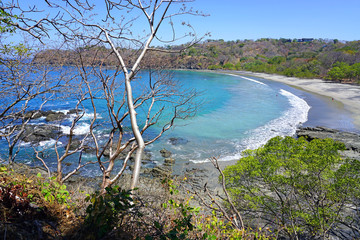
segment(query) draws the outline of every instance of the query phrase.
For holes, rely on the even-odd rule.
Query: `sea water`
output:
[[[241,156],[241,152],[246,149],[255,149],[267,142],[271,138],[277,136],[294,135],[297,126],[307,121],[308,113],[310,106],[302,99],[289,91],[283,89],[284,85],[274,84],[270,81],[250,77],[227,74],[220,74],[201,72],[177,71],[174,76],[189,86],[204,91],[205,103],[196,117],[178,123],[178,126],[169,131],[156,143],[150,148],[156,160],[161,162],[160,150],[164,148],[172,152],[172,157],[178,161],[199,163],[206,162],[211,157],[216,157],[221,161],[235,160]],[[180,144],[172,144],[169,138],[181,138]]]
[[[146,148],[152,154],[150,165],[162,164],[164,160],[159,151],[164,148],[172,152],[172,158],[176,159],[177,164],[183,165],[189,162],[198,163],[206,162],[210,157],[216,157],[221,161],[235,160],[241,156],[241,152],[246,149],[254,149],[259,147],[272,137],[278,136],[293,135],[297,127],[307,121],[310,107],[304,100],[284,85],[253,77],[204,72],[182,71],[173,71],[173,80],[179,82],[184,89],[195,89],[201,93],[201,99],[202,103],[195,117],[176,121],[174,126],[157,141]],[[80,136],[89,132],[90,122],[93,116],[89,105],[87,111],[74,130],[74,134]],[[66,112],[74,107],[75,99],[69,99],[59,102],[49,102],[44,106],[44,110],[52,110]],[[56,143],[61,148],[64,138],[57,141],[53,139],[39,143],[36,147],[52,149]],[[105,121],[107,116],[104,102],[99,102],[100,106],[97,115],[97,119]],[[95,134],[100,138],[108,134],[108,129],[106,123],[96,128]],[[163,128],[159,124],[152,127],[144,136],[148,138],[155,135]],[[71,118],[60,123],[61,130],[65,133],[70,131]],[[30,162],[36,162],[35,158],[31,160],[31,155],[28,151],[19,161]],[[149,80],[147,72],[140,73],[141,85]],[[96,172],[97,166],[83,171],[85,175]],[[94,154],[83,154],[83,158],[87,160],[94,160]],[[136,94],[141,89],[136,81],[132,84]],[[38,119],[31,124],[42,124],[45,119]],[[21,143],[22,148],[32,148],[26,143]],[[48,164],[55,169],[55,162],[49,160]],[[1,152],[6,149],[5,142],[2,141]],[[53,158],[54,153],[49,152],[49,159]],[[77,162],[76,156],[72,161]],[[177,139],[175,143],[170,139]]]

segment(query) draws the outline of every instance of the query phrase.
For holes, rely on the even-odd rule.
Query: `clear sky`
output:
[[[196,8],[211,15],[205,18],[191,18],[190,22],[198,29],[200,34],[206,31],[211,32],[211,39],[222,39],[227,40],[268,38],[323,38],[345,40],[360,40],[360,0],[220,0],[196,0],[192,5]]]
[[[205,17],[186,15],[181,16],[176,19],[180,24],[183,21],[191,24],[200,36],[207,32],[211,33],[210,39],[237,40],[267,38],[316,38],[345,40],[347,41],[356,40],[360,40],[360,0],[247,0],[198,0],[186,4],[209,15]],[[167,40],[172,37],[171,28],[165,22],[161,30],[161,39]],[[41,9],[48,5],[42,0],[35,0],[35,2],[30,2],[27,0],[19,0],[20,3],[30,5],[34,4]],[[100,4],[94,13],[100,16],[104,9],[104,0],[89,0],[90,3]],[[132,26],[134,32],[141,32],[141,29],[147,28],[147,23],[140,20]],[[56,10],[52,9],[48,9],[41,13],[37,13],[36,17],[40,18],[40,14],[47,14],[50,10],[55,16]],[[14,42],[18,41],[16,36],[9,36],[8,40]],[[181,35],[183,28],[179,27],[176,31]],[[153,45],[164,45],[154,40]],[[95,17],[95,19],[100,21],[100,18]],[[180,41],[174,44],[184,43]]]

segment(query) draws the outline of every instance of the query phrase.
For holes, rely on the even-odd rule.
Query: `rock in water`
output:
[[[170,144],[175,145],[181,145],[185,144],[189,142],[188,140],[180,137],[173,137],[169,138],[169,140]]]
[[[161,156],[165,158],[170,158],[172,154],[171,152],[165,149],[161,149],[163,150],[160,150]]]

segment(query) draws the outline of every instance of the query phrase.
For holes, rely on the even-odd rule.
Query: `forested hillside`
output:
[[[323,78],[336,81],[342,81],[359,83],[360,79],[360,41],[343,42],[336,40],[312,39],[271,39],[266,38],[255,40],[239,40],[235,41],[213,40],[207,40],[191,47],[180,53],[174,53],[178,50],[183,49],[184,46],[175,46],[161,47],[156,49],[162,51],[151,51],[143,63],[143,67],[147,68],[160,67],[183,69],[219,69],[244,70],[258,72],[274,73],[289,76],[305,78]],[[77,53],[81,52],[83,60],[86,65],[97,64],[113,66],[117,64],[115,55],[108,49],[98,45],[77,48],[76,51],[65,50],[47,50],[40,53],[33,59],[37,63],[64,64],[67,65],[72,64],[77,58]],[[125,48],[121,51],[127,56],[134,55],[137,51]]]

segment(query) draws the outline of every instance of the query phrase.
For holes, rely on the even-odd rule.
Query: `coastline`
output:
[[[245,71],[225,70],[217,70],[215,71],[206,71],[209,72],[214,72],[218,73],[227,74],[227,73],[245,76],[249,76],[261,78],[273,81],[279,82],[306,92],[319,95],[326,97],[331,101],[337,101],[343,104],[345,110],[349,112],[353,121],[354,126],[360,131],[360,86],[347,84],[328,82],[321,79],[303,79],[292,77],[288,77],[280,75],[263,73],[257,73]]]

